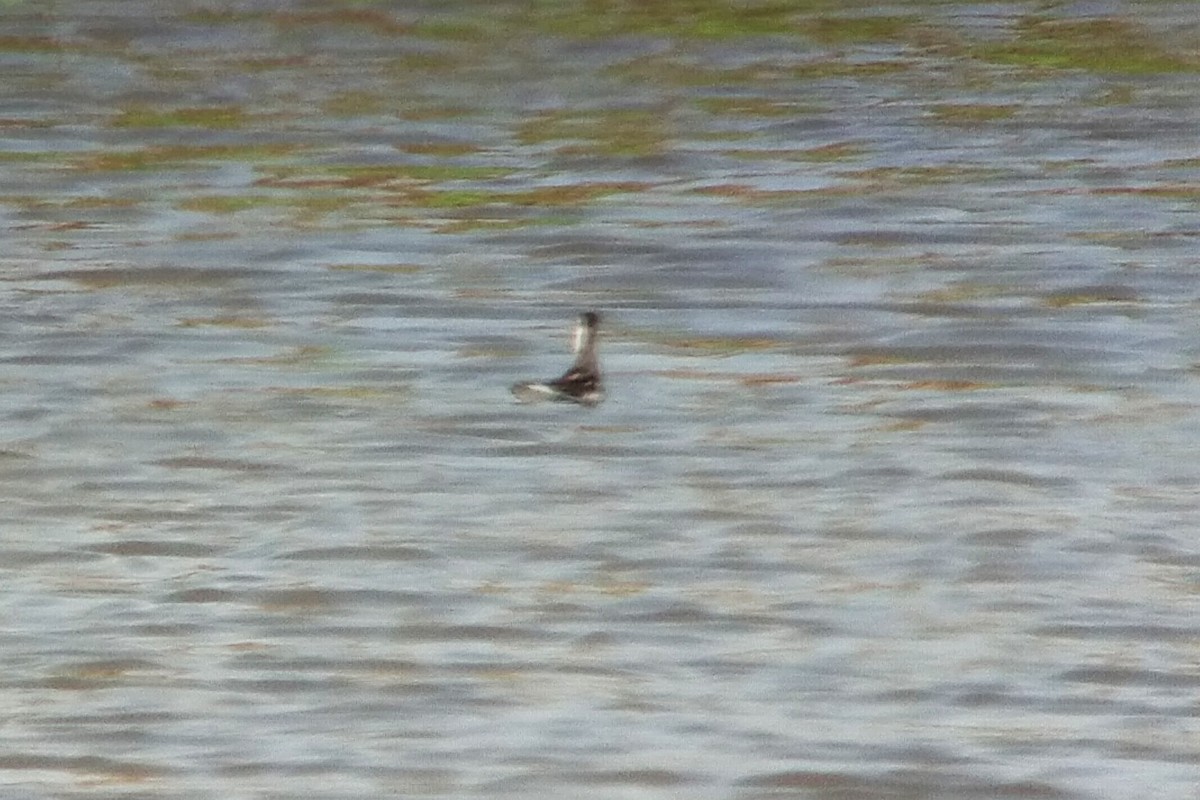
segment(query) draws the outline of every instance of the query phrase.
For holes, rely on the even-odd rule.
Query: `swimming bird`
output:
[[[573,402],[592,407],[603,399],[603,390],[597,356],[597,341],[600,318],[597,313],[589,311],[580,315],[575,328],[573,340],[574,361],[571,367],[560,377],[553,381],[519,383],[512,386],[511,391],[520,402],[534,402],[546,399],[567,402]]]

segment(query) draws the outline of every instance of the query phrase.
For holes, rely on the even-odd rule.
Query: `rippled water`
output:
[[[0,784],[20,797],[1191,798],[1200,779],[1200,544],[1198,208],[1200,197],[1200,37],[1189,4],[913,4],[839,11],[800,3],[732,14],[722,4],[142,4],[87,1],[0,8],[0,226],[0,378],[4,667]],[[576,312],[602,311],[608,400],[597,409],[512,403],[510,383],[560,374]]]

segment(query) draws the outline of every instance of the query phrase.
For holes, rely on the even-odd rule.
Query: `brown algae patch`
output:
[[[655,344],[676,350],[681,350],[698,355],[728,356],[749,352],[760,352],[782,347],[783,343],[775,339],[751,337],[661,337],[650,340]]]
[[[259,357],[220,359],[218,363],[287,367],[305,367],[317,364],[330,358],[333,352],[329,347],[315,345],[305,345],[292,348],[273,356]]]
[[[843,59],[819,59],[793,67],[788,72],[788,77],[805,80],[850,79],[868,79],[898,74],[913,70],[917,65],[917,61],[901,59],[862,61],[856,62]]]
[[[929,422],[922,420],[903,420],[882,425],[877,429],[883,432],[891,432],[900,433],[917,431],[927,426]]]
[[[281,613],[296,612],[310,612],[333,607],[335,603],[335,596],[333,592],[319,588],[294,588],[267,591],[260,593],[258,607],[264,611]]]
[[[403,263],[393,264],[361,264],[348,263],[344,264],[335,264],[328,266],[329,271],[370,272],[386,274],[405,275],[417,274],[426,268],[418,264]]]
[[[1002,170],[994,168],[960,164],[944,164],[942,165],[898,167],[877,167],[866,169],[838,172],[841,177],[864,182],[880,187],[895,186],[923,186],[950,183],[976,183],[1000,177],[1004,174]]]
[[[9,53],[54,53],[80,49],[77,47],[69,46],[65,40],[51,36],[17,36],[8,35],[0,37],[0,52]]]
[[[1012,294],[1012,288],[994,285],[963,282],[940,288],[919,293],[913,297],[917,302],[939,304],[959,304],[972,301],[985,300],[1006,297]]]
[[[687,380],[737,382],[748,388],[761,387],[773,385],[797,383],[802,381],[803,377],[797,374],[789,373],[744,373],[723,371],[688,369],[655,370],[652,375],[673,380]]]
[[[350,386],[267,387],[263,390],[270,395],[316,399],[351,401],[373,401],[382,398],[397,398],[408,394],[407,388],[400,386],[385,388],[375,386],[356,385]]]
[[[641,426],[625,424],[597,425],[590,425],[584,424],[577,427],[578,432],[591,433],[629,435],[642,433],[646,429]]]
[[[230,458],[222,458],[199,456],[182,456],[162,459],[152,462],[154,465],[172,469],[207,469],[248,473],[271,472],[279,469],[277,465],[264,462],[256,462]]]
[[[177,324],[181,327],[185,328],[204,327],[208,326],[238,329],[256,329],[266,327],[271,324],[268,320],[255,317],[222,315],[211,317],[191,317],[180,320]]]
[[[774,373],[764,373],[760,374],[752,374],[739,376],[738,381],[744,386],[751,388],[783,384],[788,384],[801,382],[803,378],[797,374]]]
[[[867,146],[859,142],[840,142],[804,149],[797,153],[798,160],[816,163],[823,163],[853,160],[865,156],[868,152]]]
[[[472,359],[489,359],[514,358],[521,355],[524,351],[520,348],[495,345],[468,345],[459,348],[456,353],[457,358]]]
[[[886,366],[907,365],[923,363],[925,359],[912,355],[906,355],[898,353],[882,352],[857,353],[851,357],[848,364],[849,368],[859,368],[877,366]]]
[[[163,397],[161,398],[156,398],[147,402],[146,407],[155,411],[174,411],[192,405],[188,402],[173,398]]]
[[[112,267],[54,272],[41,276],[46,279],[65,279],[73,281],[88,289],[97,290],[128,286],[192,288],[221,286],[243,277],[246,273],[233,270],[176,267],[130,268]]]
[[[965,380],[930,380],[913,381],[899,384],[897,388],[904,390],[953,392],[966,391],[974,391],[983,389],[994,388],[996,384]]]
[[[869,151],[863,144],[856,142],[841,142],[809,148],[789,149],[764,149],[734,148],[722,151],[722,155],[747,160],[769,160],[817,163],[831,163],[856,160],[866,155]]]
[[[133,208],[139,205],[139,201],[134,198],[110,196],[105,197],[85,196],[54,198],[50,198],[22,195],[4,197],[5,203],[29,210],[45,211],[119,209]]]

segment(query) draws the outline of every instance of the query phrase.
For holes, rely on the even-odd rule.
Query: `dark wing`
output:
[[[573,369],[548,385],[573,398],[578,398],[598,392],[600,388],[600,377],[594,372],[589,370]]]

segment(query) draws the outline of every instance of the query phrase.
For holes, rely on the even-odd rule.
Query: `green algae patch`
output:
[[[768,117],[796,116],[803,113],[810,113],[814,111],[813,107],[798,108],[794,102],[752,97],[741,98],[733,97],[706,98],[696,101],[696,105],[703,110],[712,114],[725,115]]]
[[[212,195],[201,197],[192,198],[178,202],[177,207],[183,210],[215,214],[231,214],[259,208],[268,208],[289,207],[297,205],[299,201],[281,197],[265,195]]]
[[[877,42],[894,42],[912,39],[917,19],[913,17],[901,16],[819,16],[802,22],[798,27],[800,32],[822,44],[833,45],[847,45]]]
[[[433,208],[467,208],[483,206],[557,207],[582,205],[608,196],[641,191],[652,188],[653,184],[634,182],[598,182],[594,183],[555,185],[514,192],[492,192],[480,190],[432,190],[409,194],[408,199],[415,205]]]
[[[413,35],[422,39],[435,40],[467,44],[484,43],[490,41],[495,34],[495,28],[491,20],[481,16],[473,19],[460,18],[424,19],[415,24]]]
[[[797,13],[813,8],[829,8],[828,0],[809,1],[773,0],[730,3],[725,0],[673,0],[669,2],[646,2],[642,0],[590,0],[584,3],[540,2],[530,3],[523,25],[558,35],[592,37],[642,35],[716,39],[795,33]]]
[[[436,226],[435,231],[442,234],[456,234],[513,230],[536,226],[563,227],[576,224],[578,220],[559,215],[540,215],[517,219],[504,219],[473,217],[455,220]]]
[[[1001,177],[1004,173],[998,169],[968,165],[944,164],[943,165],[904,167],[877,167],[868,169],[840,172],[840,176],[880,186],[920,186],[950,183],[977,183]]]
[[[330,115],[338,117],[351,117],[380,114],[391,110],[391,104],[379,94],[360,91],[349,91],[337,95],[325,101],[322,105],[323,110]]]
[[[60,151],[32,151],[6,150],[0,152],[0,163],[11,164],[52,164],[61,162],[68,155]]]
[[[422,103],[411,107],[402,109],[397,112],[399,117],[404,120],[416,122],[429,121],[444,121],[466,119],[478,113],[476,109],[466,106],[429,103]]]
[[[1195,201],[1200,200],[1200,184],[1188,183],[1174,183],[1135,187],[1101,187],[1089,190],[1090,194],[1105,196],[1137,196],[1161,199]]]
[[[486,43],[498,29],[574,38],[600,38],[630,36],[664,37],[679,40],[729,40],[751,37],[803,35],[822,44],[841,45],[912,40],[922,28],[917,17],[904,14],[872,14],[870,4],[852,4],[868,13],[857,15],[846,12],[847,4],[829,0],[678,0],[648,2],[644,0],[585,0],[581,3],[558,0],[534,0],[528,3],[489,7],[491,25],[463,16],[424,20],[415,24],[413,33],[423,38]]]
[[[661,154],[667,150],[672,131],[668,127],[666,115],[659,109],[619,109],[615,110],[577,112],[571,111],[558,111],[541,114],[522,123],[517,130],[517,137],[521,144],[532,145],[561,142],[558,152],[567,155],[596,155],[637,157]]]
[[[899,74],[910,71],[916,66],[916,62],[904,59],[857,61],[849,61],[839,58],[817,60],[798,65],[789,70],[790,77],[803,80],[860,79],[865,80]]]
[[[400,22],[390,13],[381,8],[374,8],[366,3],[346,3],[327,9],[271,12],[264,18],[282,29],[307,28],[322,28],[336,26],[352,26],[378,34],[392,36],[408,34],[412,32],[411,26]]]
[[[948,124],[973,126],[1013,118],[1018,110],[1018,106],[1003,104],[940,104],[932,107],[931,112],[933,116],[937,121]]]
[[[447,190],[426,192],[408,197],[413,204],[428,208],[443,209],[469,208],[500,203],[499,194],[484,191],[468,190]]]
[[[794,203],[818,194],[818,190],[780,190],[762,189],[754,186],[743,184],[717,184],[689,190],[691,194],[727,199],[751,205],[762,204]]]
[[[82,49],[80,46],[71,44],[59,38],[50,36],[20,36],[9,35],[0,37],[0,52],[9,53],[56,53]]]
[[[1200,158],[1182,158],[1180,159],[1168,159],[1160,163],[1162,167],[1168,169],[1200,169]]]
[[[1007,42],[980,44],[968,49],[969,54],[979,59],[1008,65],[1041,69],[1078,69],[1101,73],[1140,75],[1199,71],[1200,59],[1193,52],[1186,55],[1164,49],[1146,29],[1128,20],[1113,18],[1074,20],[1061,20],[1029,15],[1018,24],[1015,37]]]
[[[211,26],[222,25],[244,25],[250,23],[265,23],[287,32],[306,29],[317,29],[339,27],[354,27],[364,31],[386,36],[406,35],[412,33],[413,26],[399,21],[393,14],[368,2],[347,2],[327,9],[295,10],[254,10],[247,8],[206,8],[183,12],[182,18],[194,23]]]
[[[243,127],[250,118],[240,106],[216,106],[173,108],[162,108],[145,105],[139,105],[127,109],[118,114],[111,124],[119,128],[148,128],[152,129],[177,128],[232,129]]]
[[[761,85],[791,78],[791,70],[787,67],[771,64],[754,64],[736,67],[715,67],[702,62],[685,59],[656,56],[648,56],[631,60],[609,67],[601,73],[605,76],[629,83],[681,87],[719,87]]]
[[[963,282],[936,289],[919,293],[913,298],[919,302],[939,304],[958,304],[976,301],[995,299],[1007,296],[1013,291],[1009,288],[996,285],[980,284],[969,282]]]
[[[498,195],[501,200],[507,204],[523,206],[570,206],[586,204],[598,199],[614,195],[642,192],[653,188],[655,184],[640,182],[593,182],[587,183],[554,185]]]
[[[262,177],[255,182],[256,186],[278,188],[309,189],[320,188],[345,189],[385,187],[395,184],[411,184],[421,182],[469,181],[493,180],[511,175],[516,170],[505,167],[433,163],[429,164],[405,164],[370,166],[297,166],[261,168]]]
[[[303,148],[296,145],[268,145],[155,146],[130,150],[94,152],[72,159],[71,163],[74,168],[85,171],[134,171],[159,169],[208,162],[246,161],[252,162],[292,155]]]

